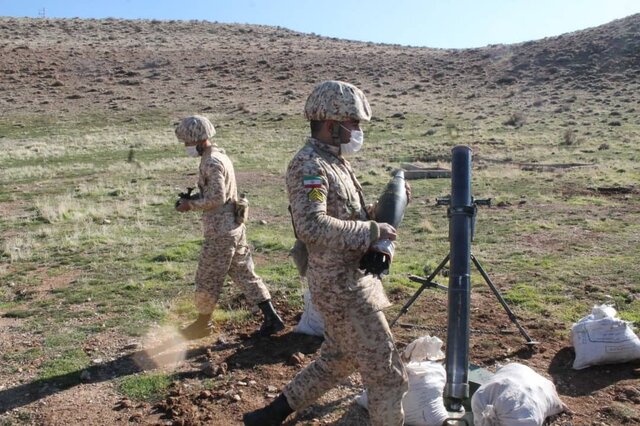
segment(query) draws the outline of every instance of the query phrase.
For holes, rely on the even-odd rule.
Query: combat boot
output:
[[[243,415],[243,422],[245,426],[278,426],[282,424],[288,415],[294,411],[289,405],[284,394],[280,394],[275,400],[265,407]]]
[[[270,300],[266,300],[258,304],[258,306],[261,310],[264,316],[263,323],[257,333],[260,336],[269,336],[283,330],[285,326],[282,320],[275,310]]]
[[[198,318],[193,323],[186,327],[180,330],[180,334],[187,340],[195,340],[203,338],[211,334],[212,328],[211,323],[210,325],[211,314],[199,314]]]

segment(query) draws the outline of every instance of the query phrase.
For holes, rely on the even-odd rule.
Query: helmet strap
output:
[[[340,146],[342,142],[340,137],[341,133],[342,130],[340,125],[339,122],[334,121],[333,123],[334,123],[332,130],[332,137],[333,141],[336,146]]]
[[[204,147],[201,141],[196,145],[196,150],[201,157],[204,151]]]

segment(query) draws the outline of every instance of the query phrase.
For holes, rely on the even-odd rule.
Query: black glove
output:
[[[198,193],[192,194],[192,191],[196,188],[192,187],[187,187],[187,191],[185,192],[180,192],[179,194],[179,198],[176,202],[175,205],[176,207],[180,204],[181,200],[186,199],[191,200],[195,200],[200,198],[200,194]]]

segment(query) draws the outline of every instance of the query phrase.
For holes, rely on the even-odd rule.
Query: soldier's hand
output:
[[[405,188],[407,199],[407,204],[409,204],[412,200],[412,193],[410,184],[405,179]]]
[[[379,230],[380,234],[379,239],[385,239],[393,241],[396,240],[397,236],[396,229],[392,226],[390,224],[384,223],[378,223]]]
[[[191,204],[189,199],[183,198],[181,198],[176,205],[175,209],[180,212],[185,212],[191,210],[192,208]]]

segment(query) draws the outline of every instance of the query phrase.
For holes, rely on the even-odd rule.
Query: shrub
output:
[[[508,120],[506,120],[503,124],[508,126],[512,126],[517,128],[521,127],[526,123],[526,119],[523,113],[519,112],[518,112],[511,114],[511,115]]]
[[[568,129],[564,131],[562,144],[565,145],[571,145],[575,144],[577,139],[576,135],[573,130],[569,129]]]

